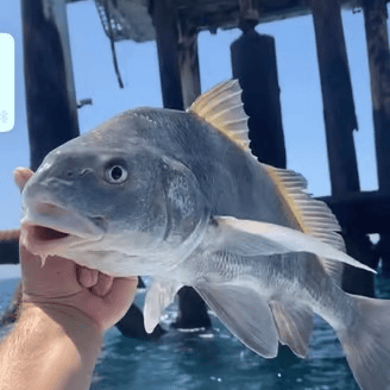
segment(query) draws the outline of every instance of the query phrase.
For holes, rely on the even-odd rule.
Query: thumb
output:
[[[138,281],[138,277],[134,277],[126,278],[118,277],[114,279],[113,284],[109,293],[103,298],[105,303],[110,306],[114,306],[118,308],[118,320],[124,316],[130,307],[134,300],[137,291]]]
[[[34,172],[28,168],[20,167],[14,170],[13,174],[15,183],[19,188],[21,192],[30,178],[33,176]]]

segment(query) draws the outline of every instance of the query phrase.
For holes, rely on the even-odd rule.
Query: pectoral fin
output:
[[[154,329],[159,322],[162,314],[165,309],[173,300],[177,292],[183,285],[175,281],[153,281],[146,294],[145,300],[144,311],[144,319],[145,329],[147,333],[152,333]]]
[[[305,252],[315,254],[323,266],[331,275],[339,275],[339,272],[332,269],[338,270],[337,263],[343,263],[375,273],[373,269],[359,262],[343,252],[327,244],[312,236],[293,229],[274,224],[255,221],[237,219],[232,217],[217,217],[215,220],[218,226],[215,228],[221,249],[239,254],[243,256],[269,255],[273,254],[295,252]]]
[[[278,347],[278,336],[277,332],[270,308],[266,300],[253,290],[249,288],[227,284],[214,284],[205,282],[196,284],[194,288],[217,315],[233,335],[249,348],[260,355],[267,358],[272,358],[277,355]]]

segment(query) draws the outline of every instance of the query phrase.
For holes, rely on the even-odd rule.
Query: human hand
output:
[[[67,314],[74,320],[85,321],[85,318],[76,318],[79,316],[88,318],[101,331],[105,331],[121,319],[126,313],[134,299],[138,282],[137,278],[126,278],[112,277],[76,264],[72,261],[56,256],[48,257],[42,268],[40,258],[30,253],[22,244],[20,250],[20,257],[22,269],[23,289],[22,301],[40,307],[46,312],[51,312]]]
[[[22,268],[23,288],[23,296],[22,301],[28,304],[32,304],[41,308],[50,315],[61,313],[61,318],[65,321],[73,321],[77,320],[84,322],[89,320],[102,332],[112,326],[124,316],[134,299],[138,281],[136,277],[130,278],[111,277],[100,272],[76,264],[72,261],[58,256],[49,256],[46,260],[45,264],[42,268],[40,257],[32,254],[21,244],[20,249],[20,259]],[[30,169],[20,168],[15,171],[15,181],[21,190],[34,173]],[[25,233],[22,227],[20,243]]]

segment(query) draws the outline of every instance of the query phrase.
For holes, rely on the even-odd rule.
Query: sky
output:
[[[139,106],[162,107],[156,47],[155,42],[139,43],[124,41],[116,44],[119,65],[126,88],[120,90],[114,71],[109,43],[104,33],[93,0],[87,0],[67,5],[71,52],[77,99],[93,98],[93,105],[83,107],[79,112],[80,132],[88,131],[103,121],[122,111]],[[303,174],[309,181],[309,191],[317,196],[330,194],[330,188],[321,95],[312,16],[306,16],[297,18],[259,25],[256,31],[274,36],[276,41],[279,83],[281,90],[282,116],[286,142],[288,167]],[[12,171],[19,166],[29,166],[29,161],[22,49],[22,32],[19,1],[0,0],[0,33],[11,34],[15,42],[15,125],[12,130],[0,133],[0,229],[17,229],[21,215],[20,195],[12,180]],[[357,154],[361,188],[365,190],[376,190],[377,186],[371,100],[363,17],[361,12],[343,11],[342,15],[359,129],[354,135]],[[203,31],[199,36],[199,54],[202,92],[220,82],[231,78],[230,44],[240,36],[240,30],[218,31],[215,36]],[[0,63],[4,60],[0,53]]]

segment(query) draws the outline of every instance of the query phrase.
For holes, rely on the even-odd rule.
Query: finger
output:
[[[100,300],[100,314],[102,315],[101,324],[103,330],[107,330],[123,318],[129,309],[134,299],[137,290],[138,278],[122,278],[114,277],[111,289],[107,295]]]
[[[28,168],[20,167],[16,168],[14,172],[13,171],[14,181],[19,188],[21,192],[29,179],[33,176],[34,172]]]
[[[25,289],[25,293],[37,296],[56,297],[61,297],[75,294],[83,290],[78,282],[76,276],[76,268],[75,263],[67,259],[56,256],[48,257],[44,267],[41,266],[41,260],[39,256],[34,255],[26,249],[24,245],[20,245],[20,256],[23,279]]]
[[[113,277],[100,272],[98,274],[98,280],[96,284],[92,287],[92,292],[97,295],[101,297],[104,297],[110,290],[113,284]]]
[[[23,241],[23,228],[21,231],[21,237],[19,251],[20,261],[22,269],[22,273],[26,272],[27,274],[31,274],[36,272],[38,271],[39,273],[41,266],[41,260],[40,256],[36,255],[34,255],[30,252],[28,250],[24,244]]]
[[[95,285],[98,281],[98,279],[99,271],[91,269],[81,266],[77,266],[77,278],[80,285],[86,288],[90,288]]]
[[[105,303],[110,306],[116,306],[120,312],[118,314],[118,320],[124,316],[129,308],[133,302],[137,291],[138,279],[137,277],[123,278],[115,277],[112,287],[109,293],[104,298]]]

